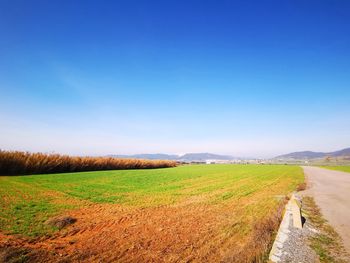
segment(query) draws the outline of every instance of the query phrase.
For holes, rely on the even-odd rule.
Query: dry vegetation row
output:
[[[173,161],[155,160],[123,159],[122,158],[102,157],[75,157],[64,155],[54,154],[34,153],[14,151],[0,151],[0,175],[15,175],[32,174],[55,173],[90,171],[129,169],[145,169],[175,167],[177,163]]]

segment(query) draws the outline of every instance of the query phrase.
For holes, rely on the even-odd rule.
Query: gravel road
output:
[[[309,188],[305,192],[305,194],[314,197],[315,201],[320,208],[323,215],[341,236],[344,242],[344,245],[347,251],[350,252],[350,173],[330,170],[317,167],[307,166],[303,167]]]

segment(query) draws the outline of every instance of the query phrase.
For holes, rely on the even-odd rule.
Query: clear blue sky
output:
[[[0,0],[0,149],[23,150],[78,154],[211,152],[244,156],[268,157],[287,152],[305,149],[327,151],[350,147],[350,0],[311,1],[202,1],[35,1]]]

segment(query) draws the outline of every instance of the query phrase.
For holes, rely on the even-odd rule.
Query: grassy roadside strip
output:
[[[309,238],[310,246],[316,253],[319,257],[320,262],[330,263],[334,262],[346,262],[349,257],[344,248],[341,239],[339,235],[328,223],[323,217],[319,208],[312,197],[307,196],[303,198],[303,213],[311,222],[313,226],[317,231],[315,235],[313,235]]]
[[[350,173],[350,166],[321,166],[319,167],[331,170],[341,171]]]

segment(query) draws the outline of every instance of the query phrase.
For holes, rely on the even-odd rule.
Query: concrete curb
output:
[[[275,263],[280,262],[282,254],[282,249],[284,244],[288,238],[288,234],[290,233],[289,227],[291,218],[292,219],[293,227],[297,228],[302,229],[301,205],[301,203],[295,194],[293,193],[285,208],[285,212],[281,223],[275,240],[269,255],[269,261]]]

